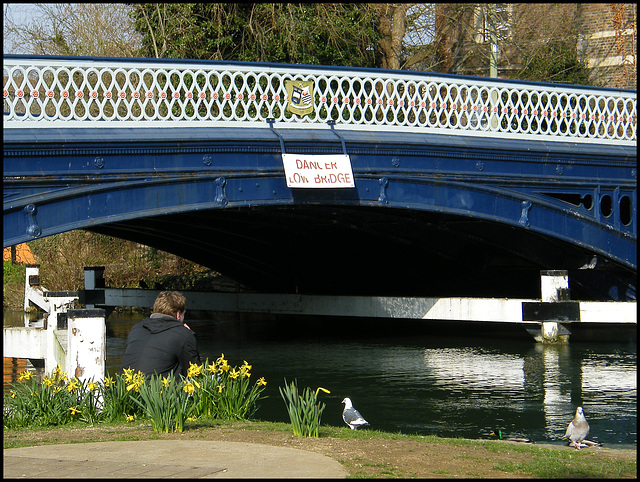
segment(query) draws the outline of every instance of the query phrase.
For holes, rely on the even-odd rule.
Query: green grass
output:
[[[518,462],[498,462],[492,467],[508,475],[541,478],[636,478],[636,460],[616,460],[588,450],[578,451],[544,447],[528,444],[514,444],[488,440],[474,440],[390,433],[377,430],[361,430],[353,431],[346,427],[325,426],[320,427],[319,438],[327,437],[344,440],[354,440],[358,439],[411,440],[432,444],[444,444],[456,447],[477,447],[477,457],[486,460],[492,458],[483,456],[482,449],[488,455],[504,454],[512,456],[514,453],[527,455]],[[220,430],[273,431],[291,433],[291,426],[287,423],[258,421],[240,422],[213,420],[200,420],[186,424],[185,431],[196,432],[214,429]],[[113,434],[112,440],[143,440],[160,438],[152,433],[151,424],[145,423],[133,425],[123,422],[98,424],[104,433]],[[410,475],[386,462],[374,463],[369,461],[361,460],[363,467],[379,469],[376,475],[369,475],[359,470],[353,474],[351,478],[395,478]],[[4,449],[33,445],[33,441],[21,437],[22,432],[26,434],[30,429],[4,429]],[[47,438],[47,444],[64,443],[63,437],[57,435],[72,430],[92,428],[85,424],[77,422],[63,427],[54,427],[41,429],[53,435]],[[126,434],[127,428],[147,428],[150,432],[148,437]],[[353,467],[360,459],[337,460],[346,467]],[[450,477],[452,473],[448,470],[434,469],[433,474]]]

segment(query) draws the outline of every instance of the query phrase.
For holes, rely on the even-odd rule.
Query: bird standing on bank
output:
[[[590,429],[589,425],[583,413],[582,407],[578,407],[573,419],[569,424],[563,439],[570,439],[570,445],[575,446],[576,450],[580,450],[581,444],[588,434]]]
[[[369,426],[369,424],[362,416],[353,406],[350,398],[344,398],[342,402],[345,406],[342,414],[344,422],[353,430],[365,426]]]

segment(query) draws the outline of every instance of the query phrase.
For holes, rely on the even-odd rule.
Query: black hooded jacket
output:
[[[128,336],[126,348],[123,356],[121,368],[133,368],[135,372],[140,371],[149,376],[155,373],[165,377],[172,371],[177,379],[179,375],[186,376],[190,363],[201,364],[194,332],[184,326],[182,322],[171,316],[157,313],[154,314],[133,326]]]

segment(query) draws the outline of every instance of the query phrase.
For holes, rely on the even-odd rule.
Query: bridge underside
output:
[[[155,247],[213,269],[255,291],[281,293],[393,296],[455,296],[539,298],[541,270],[569,270],[571,298],[586,300],[635,300],[636,279],[636,149],[548,142],[527,142],[427,134],[340,132],[353,166],[355,189],[289,189],[285,182],[281,153],[342,154],[340,138],[331,130],[281,129],[282,143],[272,128],[255,129],[91,129],[71,132],[16,129],[4,135],[4,246],[75,229],[86,229]]]
[[[170,252],[205,266],[209,266],[255,291],[281,293],[398,296],[454,296],[540,298],[540,269],[568,269],[572,296],[576,299],[626,299],[635,297],[635,275],[621,266],[601,260],[597,270],[580,268],[589,265],[594,255],[583,248],[503,224],[447,214],[372,207],[303,205],[297,206],[253,207],[192,212],[142,218],[95,227],[91,231],[132,240]]]

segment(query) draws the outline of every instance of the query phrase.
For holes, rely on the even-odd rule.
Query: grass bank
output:
[[[413,478],[432,477],[455,478],[636,478],[636,452],[632,450],[617,450],[604,447],[579,451],[563,446],[548,446],[488,440],[474,440],[411,435],[370,430],[352,431],[345,427],[321,426],[319,438],[304,438],[292,435],[290,424],[257,421],[245,422],[196,421],[187,423],[184,433],[154,434],[150,424],[145,422],[89,425],[78,423],[53,428],[4,430],[3,441],[5,449],[34,445],[116,441],[136,441],[164,439],[195,440],[212,440],[256,443],[297,448],[320,453],[340,462],[352,478]]]

